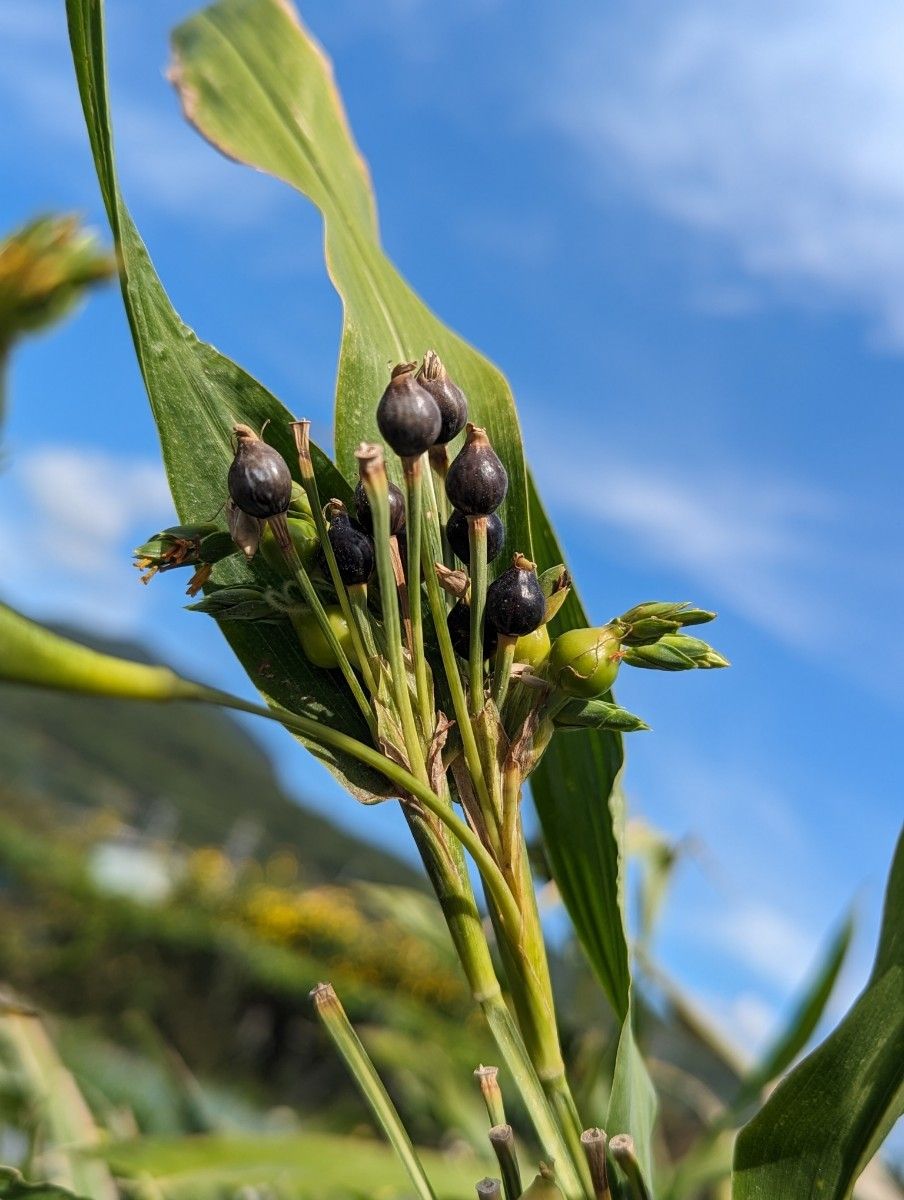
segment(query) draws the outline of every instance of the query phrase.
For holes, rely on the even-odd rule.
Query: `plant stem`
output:
[[[497,710],[501,711],[507,695],[517,638],[500,634],[499,638],[494,672],[492,694]]]
[[[496,1156],[502,1178],[506,1200],[518,1200],[522,1192],[521,1179],[515,1146],[514,1132],[510,1124],[499,1124],[490,1129],[489,1136],[490,1142]]]
[[[354,622],[356,623],[362,644],[362,651],[369,663],[380,655],[375,641],[368,608],[367,584],[358,584],[348,587],[348,596]],[[380,683],[374,678],[372,691],[375,696],[381,691]]]
[[[440,540],[442,552],[442,560],[450,569],[454,568],[454,556],[449,545],[446,533],[446,526],[451,510],[445,490],[445,482],[448,471],[448,451],[446,445],[436,444],[428,451],[431,470],[429,484],[440,530]]]
[[[372,696],[377,690],[370,663],[360,633],[353,616],[345,584],[341,577],[327,529],[310,451],[309,429],[310,421],[305,420],[291,423],[296,443],[302,484],[311,507],[318,535],[333,585],[344,617],[348,625],[359,664],[366,685]]]
[[[423,749],[417,731],[408,684],[408,677],[403,654],[398,600],[390,548],[390,521],[387,479],[381,453],[378,458],[362,459],[362,481],[365,487],[372,514],[375,550],[379,580],[387,654],[390,663],[391,685],[411,770],[425,786],[429,784]]]
[[[611,1192],[608,1181],[608,1174],[606,1156],[607,1136],[601,1128],[590,1128],[581,1133],[580,1141],[586,1157],[594,1191],[594,1200],[611,1200]]]
[[[291,541],[289,547],[283,551],[299,587],[338,663],[340,669],[367,723],[372,736],[376,739],[376,725],[373,712],[350,663],[331,625],[317,593]]]
[[[483,630],[487,583],[487,524],[485,516],[468,516],[470,552],[471,595],[470,600],[470,641],[469,664],[470,710],[473,716],[479,715],[485,703],[484,688],[484,643]]]
[[[498,1081],[499,1068],[492,1066],[481,1066],[473,1072],[479,1084],[491,1126],[503,1125],[507,1123],[501,1090]]]
[[[429,604],[445,673],[462,742],[465,759],[480,805],[485,817],[492,813],[492,806],[474,731],[471,722],[457,659],[448,630],[444,594],[437,579],[435,570],[437,542],[431,545],[428,540],[423,547],[423,564]]]
[[[412,655],[421,728],[426,739],[431,737],[435,720],[434,709],[427,678],[427,663],[424,647],[422,613],[421,568],[422,519],[422,458],[404,458],[403,463],[406,492],[407,566],[408,599],[412,634]]]
[[[321,983],[310,993],[318,1014],[372,1112],[405,1169],[420,1200],[436,1200],[435,1195],[398,1113],[331,984]]]
[[[312,719],[278,708],[267,708],[217,690],[190,684],[189,689],[181,698],[210,702],[272,720],[300,733],[310,741],[345,753],[385,776],[405,794],[410,794],[446,826],[470,854],[515,936],[521,921],[520,913],[504,877],[492,857],[469,826],[422,780],[378,751],[350,736]]]
[[[568,1197],[578,1197],[586,1194],[570,1150],[558,1127],[514,1021],[501,996],[497,996],[482,1006],[493,1034],[519,1090],[527,1105],[545,1153],[555,1160],[560,1184]]]
[[[632,1136],[625,1134],[618,1134],[609,1139],[609,1151],[612,1157],[626,1176],[630,1200],[650,1200],[650,1195],[643,1177],[639,1163],[636,1156],[635,1145]]]

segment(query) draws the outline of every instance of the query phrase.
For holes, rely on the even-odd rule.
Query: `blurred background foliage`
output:
[[[385,1181],[371,1195],[404,1194],[404,1183],[311,1011],[307,993],[320,978],[333,981],[417,1143],[434,1149],[437,1187],[449,1195],[468,1195],[473,1181],[488,1170],[485,1115],[471,1072],[493,1057],[490,1038],[471,1006],[434,902],[410,867],[314,815],[283,792],[267,759],[247,732],[226,714],[172,707],[153,709],[0,686],[0,976],[5,988],[0,1026],[0,1158],[28,1173],[78,1185],[54,1164],[54,1145],[68,1143],[57,1128],[47,1063],[56,1061],[83,1100],[87,1123],[68,1142],[100,1145],[127,1196],[339,1196],[354,1177]],[[639,945],[646,962],[639,1032],[662,1099],[659,1153],[663,1162],[681,1162],[736,1096],[746,1065],[656,969],[652,948],[655,919],[681,851],[639,824],[630,830],[636,868]],[[616,1029],[578,950],[566,939],[553,961],[567,1051],[583,1111],[605,1111]],[[676,1195],[719,1197],[731,1139],[726,1131],[708,1142]],[[373,1159],[373,1170],[356,1162],[358,1149]],[[134,658],[143,648],[117,645]]]

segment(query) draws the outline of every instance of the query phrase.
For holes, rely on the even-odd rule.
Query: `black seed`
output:
[[[388,486],[388,493],[390,524],[390,535],[396,535],[405,527],[405,501],[404,494],[398,486],[390,482]],[[373,525],[372,514],[366,489],[363,483],[359,482],[354,490],[354,500],[356,513],[359,523],[367,533],[373,535]]]
[[[416,381],[414,374],[414,363],[395,366],[389,384],[380,400],[377,410],[377,422],[381,434],[399,457],[416,457],[426,452],[435,441],[440,431],[442,422],[439,408],[432,396]]]
[[[458,601],[448,614],[447,625],[453,649],[462,659],[468,659],[470,651],[470,607],[462,601]],[[495,656],[498,643],[498,633],[494,627],[485,621],[483,635],[484,660]]]
[[[446,531],[450,547],[461,562],[467,565],[470,563],[470,548],[467,516],[455,509],[446,524]],[[503,523],[497,514],[490,514],[486,517],[487,527],[487,562],[492,562],[502,550],[505,537],[505,531]]]
[[[447,496],[454,507],[464,514],[478,516],[492,514],[504,500],[508,484],[507,471],[492,448],[484,430],[469,423],[467,441],[449,468],[446,480]]]
[[[246,514],[262,519],[275,516],[288,510],[292,494],[292,480],[288,466],[278,451],[260,439],[247,425],[237,425],[233,428],[237,438],[237,449],[228,474],[228,490],[233,503]]]
[[[366,584],[373,574],[374,566],[374,550],[372,542],[366,534],[355,529],[346,513],[337,513],[332,519],[328,532],[329,539],[335,556],[340,577],[347,586]]]
[[[539,582],[534,565],[520,555],[516,555],[512,566],[500,575],[488,588],[486,602],[486,617],[499,633],[508,636],[519,637],[532,632],[542,624],[546,608],[546,601]]]
[[[425,355],[424,362],[417,376],[417,381],[435,400],[439,408],[441,416],[441,431],[435,440],[437,444],[445,444],[452,440],[464,427],[468,416],[468,404],[464,394],[448,375],[441,361],[433,351],[428,351]]]

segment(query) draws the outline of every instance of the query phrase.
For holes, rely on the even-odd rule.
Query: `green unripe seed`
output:
[[[546,625],[541,625],[535,630],[518,638],[514,648],[514,661],[536,667],[540,666],[547,658],[550,652],[551,640]]]
[[[590,698],[604,694],[610,689],[616,678],[621,659],[621,648],[619,636],[609,625],[604,627],[573,629],[559,636],[551,646],[548,669],[549,677],[559,690],[569,695]]]
[[[290,517],[299,516],[307,517],[313,520],[313,515],[309,499],[303,487],[299,484],[293,481],[291,492],[291,498],[288,510]]]
[[[335,669],[338,665],[338,661],[314,613],[309,610],[291,616],[292,623],[298,634],[304,654],[313,665],[325,669]],[[325,606],[325,611],[330,625],[341,647],[352,665],[357,665],[357,660],[354,650],[351,630],[338,605]]]
[[[311,518],[299,517],[288,517],[287,522],[291,539],[297,554],[306,571],[310,571],[317,564],[320,545],[315,524]],[[268,523],[263,530],[260,542],[260,551],[267,565],[286,578],[292,578],[294,574],[283,553]]]

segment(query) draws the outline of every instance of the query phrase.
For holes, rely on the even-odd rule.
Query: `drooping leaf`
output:
[[[355,471],[354,449],[361,440],[379,440],[375,407],[388,381],[389,363],[419,359],[427,349],[434,349],[469,398],[471,420],[485,426],[509,473],[509,490],[503,511],[507,541],[502,563],[517,549],[531,556],[525,468],[520,433],[510,389],[499,371],[435,317],[401,277],[380,246],[375,204],[366,167],[354,142],[326,58],[289,4],[278,0],[221,0],[179,26],[173,34],[174,63],[171,72],[188,118],[223,153],[281,178],[313,201],[324,216],[326,265],[345,308],[337,386],[336,459],[349,478]]]
[[[123,659],[88,648],[61,636],[30,620],[4,604],[0,604],[0,680],[61,691],[128,699],[167,702],[186,696],[191,689],[171,670]]]
[[[904,833],[899,840],[889,879],[876,959],[869,980],[845,1018],[829,1037],[788,1075],[738,1137],[734,1161],[733,1200],[774,1200],[777,1196],[800,1197],[819,1196],[822,1200],[847,1200],[858,1177],[904,1109],[904,922]]]
[[[401,278],[380,247],[374,203],[365,166],[351,135],[326,58],[284,0],[221,0],[175,30],[173,76],[189,120],[223,153],[280,177],[314,201],[324,216],[327,266],[345,308],[337,388],[336,429],[338,462],[349,472],[353,467],[353,450],[362,437],[376,437],[375,406],[386,382],[388,360],[413,358],[434,347],[470,398],[472,420],[486,426],[509,471],[510,486],[504,509],[509,551],[520,548],[546,569],[564,558],[525,470],[517,418],[508,384],[494,367],[435,318]],[[608,804],[622,759],[620,738],[610,733],[590,731],[561,749],[555,738],[532,783],[553,873],[585,949],[626,1031],[615,1100],[625,1112],[644,1113],[643,1126],[652,1123],[652,1089],[630,1032],[629,965],[619,894],[620,848]],[[563,610],[566,625],[587,624],[579,599],[572,592]],[[648,1142],[642,1129],[631,1129],[646,1163],[649,1159]]]
[[[139,363],[159,433],[168,480],[180,522],[187,524],[210,521],[223,507],[227,470],[232,457],[231,428],[237,420],[260,430],[268,420],[267,438],[295,469],[296,457],[289,423],[293,416],[256,380],[197,336],[181,320],[171,305],[120,194],[115,168],[107,92],[102,5],[94,0],[67,0],[70,37],[77,78],[98,177],[120,260],[122,292]],[[360,714],[338,675],[314,668],[303,655],[289,623],[224,622],[221,629],[260,693],[295,711],[302,700],[323,722],[360,738],[368,735]],[[219,563],[213,574],[214,583],[224,586],[277,581],[257,558],[250,568],[236,555]],[[378,777],[344,757],[332,756],[324,760],[354,792],[368,796],[387,794]],[[350,487],[319,450],[314,451],[315,468],[323,494],[349,500]]]

